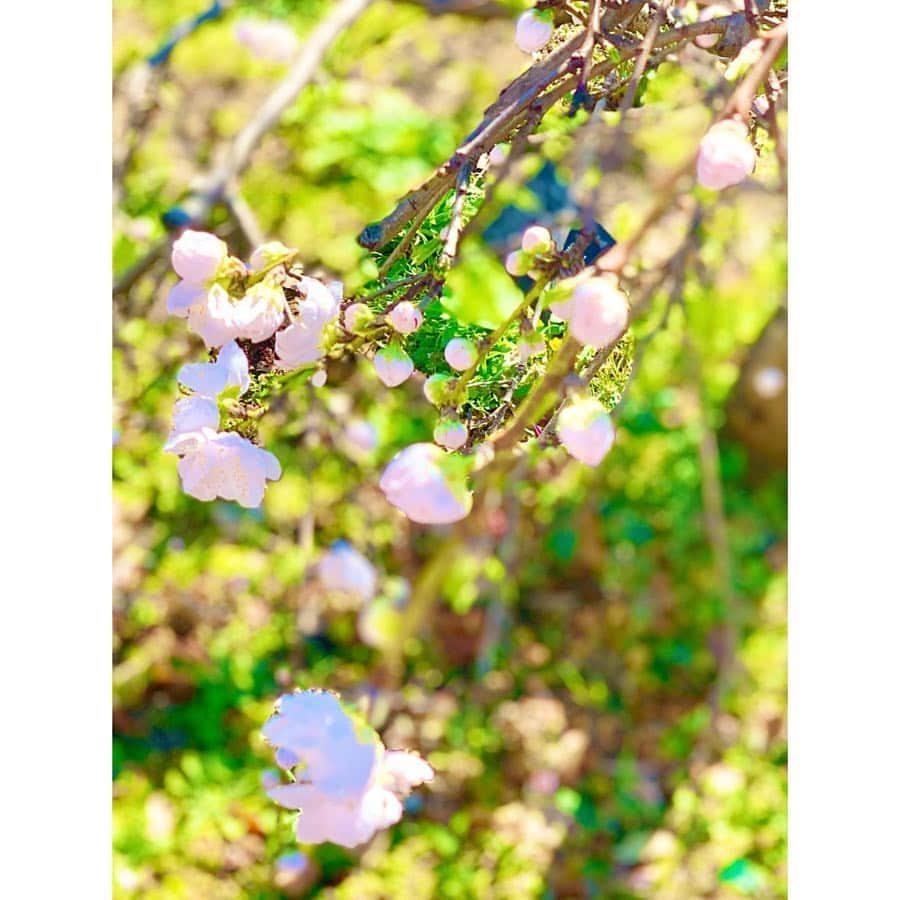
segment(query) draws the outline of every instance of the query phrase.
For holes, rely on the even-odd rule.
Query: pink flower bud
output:
[[[753,171],[756,160],[756,152],[748,139],[746,124],[736,119],[728,119],[713,125],[701,141],[697,161],[697,179],[702,186],[714,190],[719,190],[740,183]]]
[[[438,423],[434,430],[434,439],[435,443],[450,450],[455,450],[460,448],[465,445],[468,437],[468,431],[466,426],[461,422],[457,420],[445,420]]]
[[[316,388],[321,388],[327,383],[327,372],[323,369],[317,369],[310,378],[310,384]]]
[[[519,277],[527,275],[533,265],[533,261],[530,255],[520,250],[514,251],[507,255],[505,262],[505,268],[508,273],[515,277]]]
[[[413,521],[426,524],[446,524],[458,521],[469,514],[472,504],[472,496],[460,479],[453,479],[445,469],[443,452],[434,444],[418,443],[405,448],[393,458],[384,471],[379,484],[389,502],[405,513]]]
[[[494,146],[489,153],[489,161],[492,166],[499,166],[504,163],[510,152],[510,146],[505,143],[501,143]]]
[[[366,603],[374,597],[377,585],[377,571],[370,561],[344,540],[336,542],[320,559],[317,569],[322,584],[329,590],[338,591],[353,595]]]
[[[413,362],[400,346],[395,344],[389,344],[375,354],[374,364],[377,375],[384,385],[388,387],[394,387],[406,381],[412,374],[414,370]]]
[[[374,315],[372,311],[366,304],[357,302],[348,306],[344,312],[344,326],[346,330],[352,334],[361,334],[364,330],[374,319]]]
[[[526,229],[522,236],[521,244],[522,250],[529,254],[538,255],[543,255],[548,253],[554,248],[554,242],[548,229],[539,225],[534,225]]]
[[[407,335],[416,331],[421,325],[423,321],[423,315],[412,302],[404,301],[393,308],[387,317],[389,322],[395,330],[401,334]]]
[[[227,245],[213,234],[187,229],[173,244],[171,258],[173,268],[184,281],[193,284],[202,284],[214,280],[220,267],[228,257]]]
[[[476,347],[470,340],[462,338],[453,338],[445,347],[444,355],[447,362],[451,367],[458,371],[464,371],[472,367],[476,362],[478,358],[478,353]]]
[[[599,402],[593,399],[580,399],[572,402],[563,409],[559,416],[557,430],[561,443],[573,457],[590,466],[597,466],[613,445],[615,433],[612,421]]]
[[[574,337],[582,344],[597,347],[607,347],[616,341],[627,329],[629,310],[628,301],[624,294],[605,278],[600,277],[591,279],[575,287],[572,298],[573,304],[569,326]]]
[[[538,51],[548,43],[553,33],[554,28],[552,20],[552,16],[532,9],[525,12],[517,20],[515,41],[519,49],[526,53],[532,53]]]

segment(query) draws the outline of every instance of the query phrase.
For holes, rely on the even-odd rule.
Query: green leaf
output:
[[[497,258],[481,247],[467,246],[462,258],[449,274],[444,288],[443,303],[445,308],[465,324],[474,324],[488,328],[496,328],[511,314],[522,301],[523,295],[510,278]]]
[[[758,865],[744,858],[739,858],[720,871],[719,876],[720,881],[733,887],[744,894],[756,894],[765,887],[767,880],[765,870]]]

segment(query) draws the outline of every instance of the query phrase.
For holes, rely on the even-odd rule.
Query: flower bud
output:
[[[439,422],[436,426],[433,433],[435,443],[449,450],[456,450],[464,446],[468,437],[468,431],[466,426],[458,420],[449,419]]]
[[[173,244],[171,258],[172,265],[178,275],[186,282],[192,284],[203,284],[211,281],[216,277],[220,267],[228,257],[227,245],[213,234],[186,229]]]
[[[529,254],[520,250],[509,253],[505,260],[505,268],[508,273],[515,277],[519,277],[527,275],[533,266],[533,260]]]
[[[423,321],[423,314],[417,309],[415,305],[408,301],[403,301],[393,308],[387,316],[388,320],[394,329],[401,334],[407,335],[413,333],[420,327]]]
[[[488,155],[489,161],[492,166],[499,166],[503,164],[509,155],[510,151],[510,145],[502,142],[494,146]]]
[[[523,13],[517,21],[515,40],[519,49],[526,53],[533,53],[539,50],[547,44],[552,36],[554,28],[551,13],[542,12],[531,9]]]
[[[719,190],[740,183],[755,169],[756,153],[748,138],[746,125],[738,119],[728,119],[713,125],[706,134],[700,144],[697,161],[697,180],[704,187],[714,190]]]
[[[384,385],[388,387],[394,387],[404,382],[412,375],[414,368],[412,360],[399,345],[392,343],[378,351],[374,358],[374,364],[377,375]]]
[[[597,466],[613,445],[615,433],[611,419],[599,402],[591,398],[574,400],[563,409],[559,416],[557,427],[557,433],[562,444],[573,457],[590,466]]]
[[[445,347],[444,355],[447,362],[451,367],[458,371],[464,371],[472,367],[477,362],[478,354],[476,347],[470,340],[462,338],[453,338]]]
[[[716,18],[726,16],[732,13],[733,9],[724,4],[713,4],[704,8],[699,14],[698,21],[703,22]],[[723,35],[719,34],[708,34],[704,35],[700,35],[694,39],[695,45],[703,49],[709,49],[715,46],[721,39]]]
[[[573,305],[569,325],[572,334],[581,344],[597,347],[607,347],[619,339],[628,326],[629,308],[627,298],[607,278],[597,277],[584,282],[576,287],[572,296]]]
[[[522,236],[521,245],[523,251],[533,255],[544,255],[550,252],[554,247],[554,242],[548,229],[539,225],[533,225],[526,229]]]
[[[249,261],[250,269],[257,272],[285,261],[292,257],[297,251],[278,241],[272,241],[263,244],[253,251]]]
[[[344,310],[344,326],[346,330],[352,334],[362,334],[375,318],[374,312],[364,303],[353,303]]]
[[[423,390],[426,398],[429,402],[438,407],[443,406],[450,397],[452,385],[451,382],[455,382],[454,376],[442,373],[438,373],[426,379],[423,386]]]
[[[317,569],[322,584],[329,590],[338,591],[353,595],[366,603],[374,597],[377,585],[377,571],[370,561],[344,540],[335,542],[332,546],[320,559]]]
[[[310,384],[316,388],[321,388],[327,383],[327,372],[323,369],[317,369],[310,378]]]

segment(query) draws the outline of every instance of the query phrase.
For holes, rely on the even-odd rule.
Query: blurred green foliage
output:
[[[785,896],[785,473],[762,469],[720,431],[741,362],[782,300],[786,268],[783,202],[750,188],[721,198],[705,196],[698,267],[687,274],[681,304],[661,290],[595,389],[610,406],[618,402],[616,447],[596,471],[572,462],[561,448],[533,448],[513,477],[497,485],[488,531],[456,560],[427,635],[411,642],[403,689],[389,693],[376,684],[380,653],[358,640],[357,609],[323,593],[310,571],[318,550],[343,537],[378,565],[386,594],[390,576],[410,579],[442,544],[441,530],[416,528],[386,504],[376,486],[380,470],[397,449],[430,436],[437,416],[415,380],[388,392],[362,359],[334,364],[322,391],[297,377],[261,422],[261,438],[285,469],[258,511],[192,500],[180,491],[174,458],[162,453],[180,364],[203,356],[197,339],[163,309],[171,276],[141,281],[116,308],[114,748],[115,897],[272,898],[291,894],[276,878],[275,859],[295,847],[288,814],[266,799],[260,780],[273,761],[258,732],[279,693],[295,686],[329,686],[363,709],[391,746],[413,746],[429,757],[439,777],[415,796],[403,821],[357,852],[329,845],[303,849],[315,866],[309,894],[337,898],[779,898]],[[441,163],[523,62],[512,46],[512,23],[429,16],[419,8],[380,1],[330,52],[324,77],[304,93],[255,156],[240,188],[266,233],[300,249],[306,268],[337,273],[351,291],[374,280],[375,265],[355,243],[355,234]],[[255,61],[233,40],[232,23],[242,14],[283,16],[305,35],[328,6],[327,2],[245,2],[177,47],[147,136],[138,147],[115,218],[114,268],[123,271],[163,234],[160,218],[268,92],[284,68]],[[518,302],[518,291],[474,237],[444,297],[427,308],[429,327],[409,345],[419,369],[447,371],[438,350],[454,334],[481,335]],[[154,50],[167,30],[203,6],[190,0],[115,0],[115,73]],[[734,607],[711,550],[699,446],[708,428],[718,433]],[[666,108],[674,92],[689,96],[702,77],[673,67],[647,80],[641,96]],[[471,403],[492,409],[496,381],[516,338],[513,330],[470,388]],[[562,114],[547,117],[539,154],[565,163],[574,124]],[[716,651],[730,631],[738,649],[719,709],[707,702],[716,677]],[[648,114],[639,147],[649,156],[691,124],[687,115],[662,126]],[[437,253],[450,207],[441,205],[414,244],[419,265]],[[377,429],[379,446],[367,454],[348,446],[343,429],[356,416]],[[643,195],[625,189],[607,224],[625,229]],[[681,220],[664,224],[659,241],[670,250],[681,238]],[[626,390],[634,349],[665,316],[667,325],[649,338]]]

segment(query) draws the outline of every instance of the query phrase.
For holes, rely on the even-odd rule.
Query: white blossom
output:
[[[196,395],[178,400],[173,409],[173,419],[172,430],[164,447],[164,451],[178,454],[183,453],[201,443],[203,428],[215,431],[219,428],[219,413],[217,403],[212,398]]]
[[[370,561],[345,541],[338,541],[320,558],[317,569],[320,580],[327,589],[351,594],[366,602],[374,597],[377,585],[377,571]]]
[[[416,443],[399,452],[385,468],[379,484],[389,502],[402,511],[413,521],[425,524],[446,524],[458,521],[469,514],[472,504],[472,494],[459,479],[451,478],[446,468],[443,452],[434,444]]]
[[[599,347],[607,347],[616,341],[624,332],[628,325],[629,308],[627,298],[612,282],[602,277],[591,279],[578,285],[572,295],[573,306],[569,320],[569,326],[572,334],[581,344]]]
[[[172,267],[184,281],[194,284],[206,284],[214,279],[228,256],[227,244],[213,234],[188,229],[173,243],[171,257]]]
[[[458,420],[451,419],[439,422],[436,426],[433,433],[435,443],[449,450],[455,450],[464,446],[468,437],[468,431],[466,425]]]
[[[697,181],[704,187],[714,190],[719,190],[741,183],[753,170],[756,163],[756,152],[749,140],[746,124],[737,119],[727,119],[712,126],[700,142],[696,166]]]
[[[178,382],[203,397],[215,398],[230,387],[237,387],[239,395],[244,394],[250,385],[249,367],[247,357],[235,342],[231,341],[220,349],[216,361],[212,363],[191,363],[183,365],[177,375]]]
[[[233,320],[239,332],[237,336],[258,343],[271,337],[284,321],[286,301],[283,290],[280,286],[261,281],[247,290],[242,300],[234,306]]]
[[[188,311],[188,327],[202,338],[209,349],[218,347],[241,336],[241,328],[236,316],[236,308],[232,299],[221,285],[215,284],[209,288],[203,300],[191,306]]]

